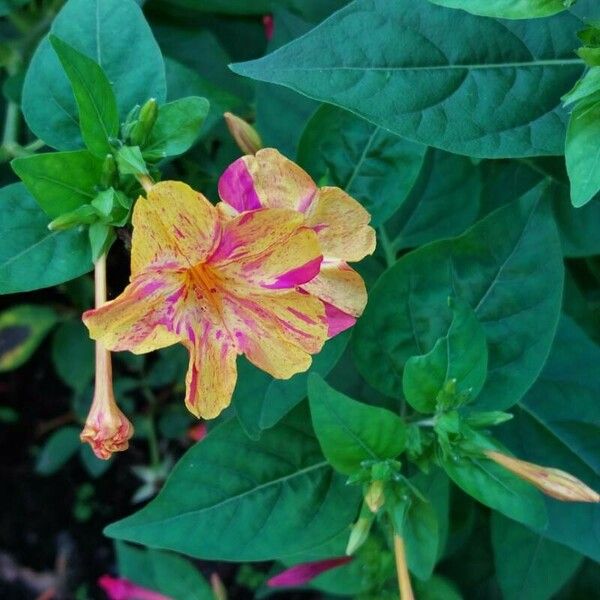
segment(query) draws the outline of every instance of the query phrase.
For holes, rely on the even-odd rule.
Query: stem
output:
[[[141,174],[136,176],[139,182],[143,188],[146,193],[149,193],[154,184],[154,183],[151,177],[147,175]]]
[[[394,533],[394,549],[396,566],[400,595],[400,600],[415,600],[410,580],[406,559],[405,546],[402,538],[398,535]]]
[[[383,226],[379,228],[379,235],[386,262],[388,268],[392,267],[396,262],[396,253],[384,227]]]
[[[111,354],[100,342],[96,341],[95,345],[96,365],[95,389],[96,388],[95,396],[100,398],[109,397],[112,387],[112,371]],[[106,268],[106,254],[102,254],[95,264],[94,278],[95,282],[95,307],[98,308],[106,303],[107,297]]]

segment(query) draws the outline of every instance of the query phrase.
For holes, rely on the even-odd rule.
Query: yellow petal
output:
[[[263,208],[286,208],[304,212],[316,196],[317,188],[310,176],[297,165],[271,147],[257,151],[256,155],[243,156],[228,167],[219,180],[219,194],[222,200],[238,212]]]
[[[171,318],[171,313],[175,300],[181,293],[184,283],[183,275],[153,271],[140,273],[125,289],[120,296],[96,309],[90,310],[84,313],[83,320],[88,329],[92,338],[101,341],[106,348],[115,351],[127,350],[140,354],[171,345],[179,340],[179,336],[169,331],[166,325]]]
[[[327,260],[322,263],[319,275],[309,282],[302,285],[302,289],[354,317],[359,317],[363,312],[367,302],[367,291],[362,277],[354,270],[342,261],[335,261]]]
[[[230,404],[237,378],[236,358],[237,354],[236,348],[227,335],[223,334],[222,330],[213,326],[206,320],[194,333],[194,339],[184,342],[190,353],[190,358],[186,381],[186,394],[185,403],[189,410],[198,417],[208,419],[217,417]]]
[[[236,340],[239,350],[244,353],[253,364],[277,378],[286,379],[299,372],[307,370],[311,363],[311,355],[320,351],[327,337],[327,327],[323,303],[317,299],[299,291],[294,290],[263,295],[249,296],[242,298],[231,295],[224,296],[225,319],[227,328]]]
[[[132,277],[150,265],[160,264],[172,268],[187,268],[205,260],[219,240],[220,228],[216,210],[204,196],[182,182],[165,181],[152,186],[147,198],[140,197],[135,204],[132,221],[134,226],[132,244],[131,265]]]
[[[250,212],[236,217],[224,225],[219,246],[209,262],[225,279],[224,285],[238,291],[240,286],[245,284],[253,287],[255,291],[293,288],[314,278],[319,272],[322,256],[317,236],[314,231],[303,226],[304,218],[299,212],[283,209],[269,209]]]
[[[369,213],[355,200],[338,187],[324,187],[319,190],[318,196],[307,212],[307,225],[314,227],[318,234],[323,253],[326,258],[334,258],[350,262],[358,261],[375,251],[376,237],[374,229],[368,225],[370,218]]]

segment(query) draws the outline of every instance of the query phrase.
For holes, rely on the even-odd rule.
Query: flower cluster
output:
[[[327,339],[352,326],[365,307],[367,296],[362,278],[346,263],[357,261],[375,250],[375,231],[369,226],[370,216],[360,204],[338,187],[318,188],[306,172],[273,149],[265,149],[235,161],[219,180],[220,203],[215,207],[204,196],[183,183],[171,181],[158,182],[134,206],[130,285],[115,299],[84,314],[83,319],[93,337],[110,350],[145,353],[180,342],[188,349],[190,357],[186,383],[186,405],[193,414],[205,418],[215,418],[230,402],[236,382],[236,357],[242,353],[255,365],[276,378],[287,378],[310,367],[312,355],[319,352]]]

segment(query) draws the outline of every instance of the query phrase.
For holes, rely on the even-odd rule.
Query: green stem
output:
[[[396,262],[396,253],[384,227],[382,225],[378,230],[382,248],[385,256],[386,262],[388,268],[392,267]]]

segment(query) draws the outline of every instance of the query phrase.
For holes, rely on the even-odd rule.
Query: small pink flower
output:
[[[272,15],[264,15],[262,20],[265,32],[265,36],[267,40],[271,40],[273,36],[274,32],[274,20]]]
[[[268,587],[289,587],[302,585],[310,581],[322,573],[338,567],[347,563],[352,560],[352,556],[345,556],[319,561],[299,564],[294,566],[271,578],[267,582]]]
[[[116,578],[109,575],[104,575],[98,579],[98,585],[104,590],[109,600],[172,600],[170,597],[137,585],[130,581],[124,578]]]

